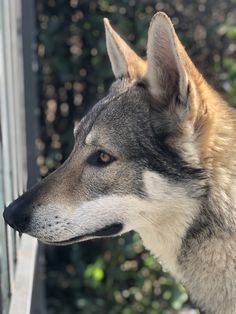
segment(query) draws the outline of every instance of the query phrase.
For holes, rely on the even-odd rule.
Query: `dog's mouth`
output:
[[[109,237],[118,235],[122,230],[123,228],[123,224],[121,223],[114,223],[110,225],[108,225],[94,232],[72,238],[64,241],[56,242],[46,242],[46,244],[57,245],[69,245],[75,243],[84,241],[96,238],[105,237]]]

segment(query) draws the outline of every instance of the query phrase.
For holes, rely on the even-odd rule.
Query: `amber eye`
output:
[[[108,165],[112,162],[115,161],[115,158],[109,154],[103,151],[99,150],[91,155],[87,160],[88,164],[99,167]]]
[[[111,159],[111,156],[106,153],[102,152],[101,152],[99,156],[100,160],[104,163],[109,163]]]

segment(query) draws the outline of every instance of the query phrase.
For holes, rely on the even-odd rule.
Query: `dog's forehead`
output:
[[[121,126],[124,133],[126,128],[130,128],[132,124],[143,118],[143,112],[146,111],[145,106],[139,94],[141,93],[134,83],[123,79],[124,80],[118,80],[112,84],[109,94],[94,105],[90,112],[82,119],[80,124],[76,126],[74,132],[79,134],[79,140],[88,145],[94,144],[95,139],[99,136],[100,140],[104,135],[109,134],[112,130],[116,129],[120,130]],[[139,114],[139,118],[135,116]]]

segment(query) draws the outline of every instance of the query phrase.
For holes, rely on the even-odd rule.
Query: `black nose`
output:
[[[27,194],[29,193],[25,193],[16,200],[9,205],[4,211],[3,216],[7,224],[11,226],[14,229],[20,232],[24,232],[27,230],[30,220],[30,213],[29,208],[30,198]]]

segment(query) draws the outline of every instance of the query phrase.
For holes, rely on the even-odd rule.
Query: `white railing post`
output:
[[[35,74],[32,67],[33,53],[32,49],[34,16],[33,12],[34,0],[0,0],[0,7],[0,206],[1,210],[20,195],[26,188],[27,176],[28,180],[28,187],[35,183],[37,179],[35,148],[35,142],[37,131],[37,99]],[[32,306],[32,296],[34,280],[36,278],[35,271],[38,244],[36,239],[24,235],[20,238],[10,227],[6,226],[0,213],[0,314],[30,314]]]

